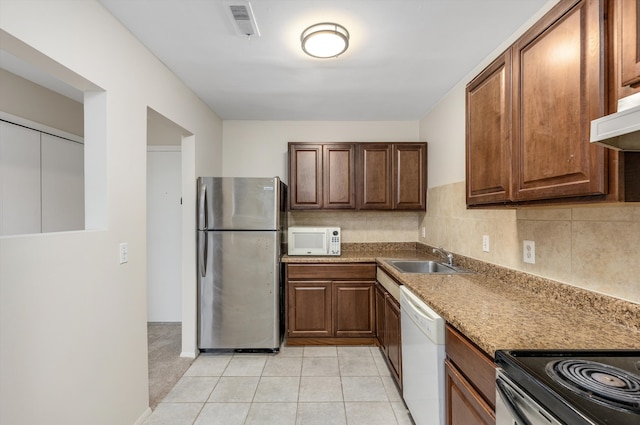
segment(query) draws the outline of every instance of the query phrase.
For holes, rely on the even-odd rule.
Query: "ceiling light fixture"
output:
[[[329,22],[315,24],[304,30],[301,35],[301,42],[302,50],[309,55],[316,58],[329,58],[336,57],[345,52],[349,45],[349,33],[346,28],[338,24]]]

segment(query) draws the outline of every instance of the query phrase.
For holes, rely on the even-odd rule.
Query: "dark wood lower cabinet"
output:
[[[462,334],[448,324],[445,333],[447,358],[445,362],[446,384],[446,397],[447,425],[495,425],[495,364],[489,357]]]
[[[376,331],[378,342],[383,352],[391,373],[399,388],[402,388],[402,362],[401,339],[401,321],[400,304],[381,284],[376,283]]]
[[[372,282],[359,282],[337,281],[332,284],[333,293],[334,329],[334,335],[337,337],[374,337],[375,328],[374,291],[374,286]]]
[[[377,283],[375,286],[375,310],[376,314],[375,323],[375,330],[378,342],[381,347],[385,347],[385,296],[387,293],[383,286]]]
[[[390,365],[392,369],[392,373],[398,384],[401,388],[401,378],[402,374],[401,363],[401,328],[400,305],[389,293],[386,298],[385,313],[386,352]]]
[[[484,400],[465,378],[452,363],[447,360],[445,363],[446,379],[447,419],[447,425],[495,425],[495,414],[493,410]]]
[[[289,329],[288,336],[293,337],[332,337],[331,297],[331,282],[325,281],[320,281],[316,282],[290,282],[288,285],[288,317]]]
[[[371,344],[375,342],[375,294],[374,290],[376,265],[366,263],[310,264],[287,264],[287,298],[286,327],[287,345],[315,344]]]

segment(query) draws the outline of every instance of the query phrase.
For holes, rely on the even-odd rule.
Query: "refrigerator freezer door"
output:
[[[243,178],[221,177],[200,177],[198,181],[198,230],[275,230],[280,229],[280,208],[281,186],[279,178]]]
[[[198,344],[200,349],[278,349],[280,345],[280,280],[278,259],[280,255],[278,231],[209,231],[197,233],[199,238],[207,238],[206,267],[198,267],[199,288],[198,292],[200,309],[198,315]]]

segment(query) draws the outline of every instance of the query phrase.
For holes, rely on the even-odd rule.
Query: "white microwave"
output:
[[[339,227],[288,227],[288,255],[328,256],[339,256],[341,253],[341,239]]]

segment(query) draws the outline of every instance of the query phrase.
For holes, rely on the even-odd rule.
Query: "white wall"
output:
[[[14,115],[76,135],[83,136],[84,131],[83,124],[83,108],[82,104],[0,68],[0,111]]]
[[[256,177],[261,176],[279,176],[283,181],[288,182],[287,161],[287,142],[414,142],[421,141],[418,137],[418,123],[414,121],[384,121],[378,122],[356,121],[241,121],[225,120],[223,126],[223,175]]]
[[[0,423],[16,425],[40,423],[61,424],[129,425],[141,420],[148,411],[147,347],[146,330],[146,186],[147,106],[194,134],[182,143],[187,164],[183,164],[183,188],[185,203],[183,223],[183,279],[194,287],[183,288],[183,313],[187,303],[192,337],[195,333],[195,210],[195,175],[221,175],[222,121],[181,83],[96,1],[0,0],[0,37],[17,39],[26,46],[19,53],[29,57],[41,55],[53,59],[45,65],[54,72],[76,74],[106,91],[104,129],[84,132],[87,149],[98,139],[106,139],[106,146],[95,148],[107,161],[103,166],[106,192],[102,206],[94,214],[105,214],[97,230],[0,238]],[[120,242],[129,242],[129,263],[118,265],[118,246]],[[186,351],[194,350],[195,338],[187,338]]]

